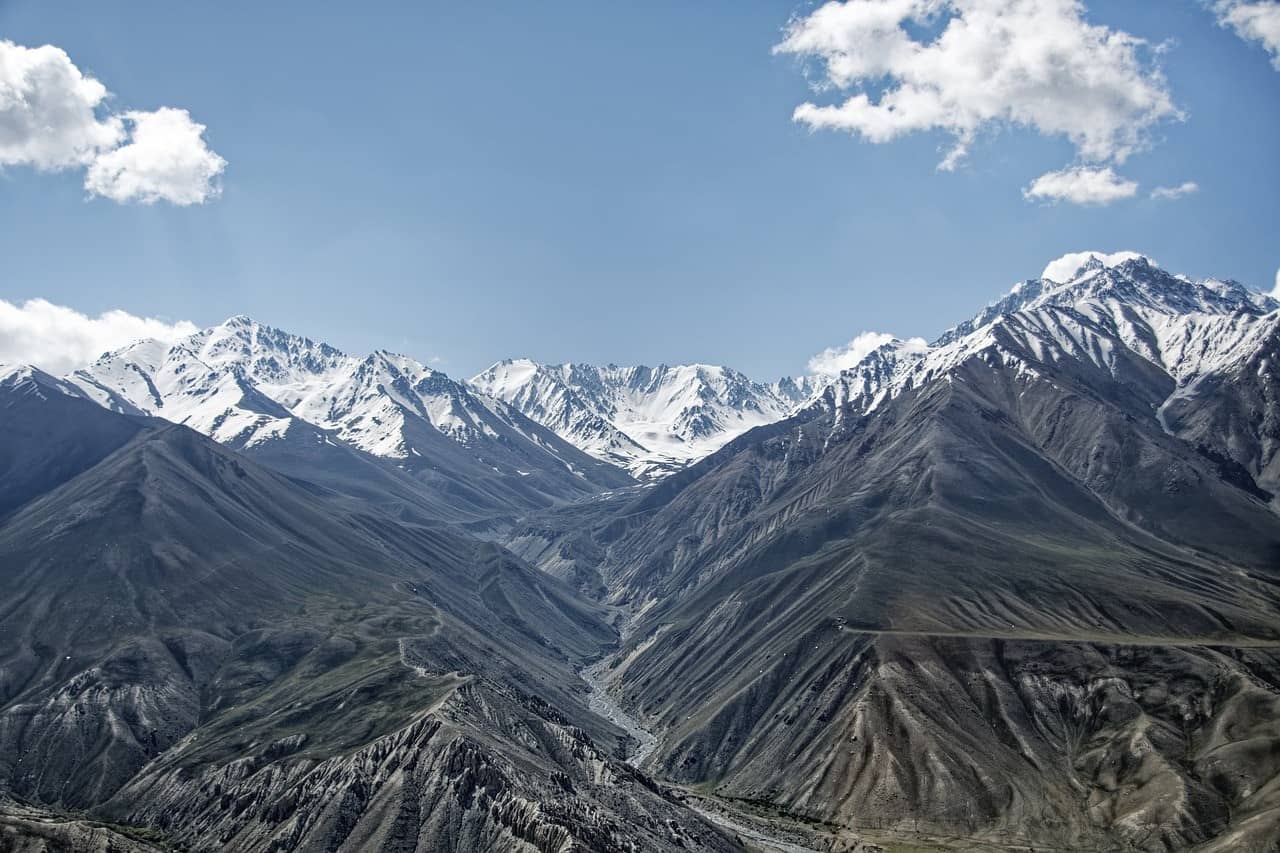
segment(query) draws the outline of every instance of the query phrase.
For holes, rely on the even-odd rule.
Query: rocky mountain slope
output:
[[[60,810],[87,810],[121,825],[143,826],[192,850],[363,849],[538,850],[737,849],[735,844],[621,761],[624,733],[589,712],[576,669],[614,641],[603,610],[499,548],[446,527],[405,522],[368,503],[280,475],[182,425],[108,412],[35,371],[21,371],[0,383],[0,448],[17,449],[41,435],[45,454],[74,461],[44,477],[4,478],[3,498],[10,507],[0,522],[0,783],[13,796]],[[7,470],[23,472],[27,453],[6,453]]]
[[[749,429],[782,419],[813,391],[807,380],[785,380],[773,386],[762,385],[729,368],[707,365],[603,367],[581,364],[541,365],[523,358],[499,362],[470,380],[470,384],[488,396],[501,399],[571,443],[598,458],[624,467],[642,479],[665,475],[703,457]]]
[[[820,401],[792,419],[753,431],[596,520],[573,538],[546,512],[516,531],[512,545],[541,561],[539,539],[564,562],[595,549],[600,589],[635,613],[632,630],[609,675],[615,697],[660,736],[648,766],[666,777],[795,817],[845,826],[982,837],[993,843],[1064,844],[1075,849],[1274,849],[1280,831],[1280,530],[1273,492],[1275,303],[1227,282],[1187,282],[1137,257],[1110,264],[1086,259],[1064,279],[1024,283],[1009,299],[926,348],[887,345],[844,374]]]
[[[438,512],[451,511],[457,517],[532,508],[630,483],[627,474],[588,455],[500,401],[492,400],[409,358],[383,351],[358,359],[323,344],[256,323],[245,317],[236,317],[169,346],[145,340],[104,356],[66,378],[85,395],[117,413],[154,415],[190,427],[280,469],[315,479],[318,471],[344,472],[327,485],[357,488],[364,493],[404,490],[408,478]]]

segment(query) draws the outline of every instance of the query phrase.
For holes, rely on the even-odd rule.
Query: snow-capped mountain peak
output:
[[[1074,280],[1084,272],[1118,266],[1126,261],[1141,260],[1153,266],[1158,266],[1157,262],[1145,255],[1132,251],[1122,251],[1111,253],[1105,253],[1094,251],[1085,251],[1066,254],[1048,263],[1040,275],[1040,279],[1063,283],[1068,283]]]
[[[577,476],[597,459],[644,477],[658,476],[703,458],[740,434],[816,404],[855,414],[871,413],[884,400],[945,375],[975,356],[994,359],[1030,377],[1048,363],[1071,358],[1114,373],[1121,350],[1134,353],[1168,374],[1184,397],[1201,377],[1225,371],[1248,360],[1280,328],[1280,302],[1232,281],[1171,275],[1139,252],[1082,252],[1051,261],[1040,278],[1024,280],[972,318],[943,334],[932,345],[875,334],[874,346],[834,378],[810,376],[763,385],[730,368],[711,364],[639,365],[541,364],[528,359],[506,359],[464,384],[403,354],[380,349],[361,358],[238,315],[170,344],[145,339],[105,355],[67,378],[83,395],[120,412],[160,416],[190,426],[233,446],[250,447],[283,439],[299,429],[313,440],[337,441],[409,469],[430,465],[441,438],[468,450],[485,470],[521,475],[537,459]]]
[[[331,371],[343,365],[350,358],[331,346],[258,323],[244,315],[235,315],[221,324],[198,332],[173,346],[212,368],[237,367],[256,381],[284,384]]]
[[[1043,277],[1022,282],[975,317],[949,330],[929,347],[906,353],[895,340],[887,351],[877,350],[842,375],[823,396],[826,403],[858,413],[872,412],[882,400],[947,375],[971,358],[980,357],[1006,366],[1024,376],[1038,376],[1040,364],[1075,360],[1115,374],[1121,349],[1155,365],[1175,380],[1175,396],[1188,394],[1202,377],[1219,374],[1245,362],[1280,330],[1280,302],[1231,280],[1198,280],[1172,275],[1138,252],[1112,253],[1075,253],[1050,263]]]
[[[72,396],[83,396],[75,386],[48,374],[42,370],[29,364],[0,362],[0,389],[19,390],[44,398],[47,391],[51,393],[62,393]]]
[[[573,364],[542,365],[527,359],[509,359],[497,363],[471,380],[471,384],[487,395],[500,399],[598,458],[623,465],[639,476],[654,476],[679,468],[708,454],[750,428],[781,419],[792,411],[801,392],[794,381],[783,389],[762,385],[727,367],[707,364],[632,366]]]
[[[944,333],[935,343],[945,345],[990,324],[1003,315],[1050,306],[1064,307],[1089,305],[1113,314],[1121,310],[1140,313],[1145,319],[1162,318],[1225,316],[1237,314],[1261,315],[1277,310],[1280,304],[1269,296],[1250,290],[1237,282],[1214,279],[1196,280],[1169,274],[1144,256],[1130,251],[1106,256],[1090,253],[1074,253],[1049,264],[1045,271],[1064,276],[1066,281],[1045,277],[1021,282],[999,300],[989,305],[976,316]]]

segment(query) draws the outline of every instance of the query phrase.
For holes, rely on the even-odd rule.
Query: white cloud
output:
[[[1193,193],[1198,192],[1199,188],[1197,183],[1193,181],[1188,181],[1179,185],[1170,187],[1157,187],[1151,193],[1151,198],[1158,200],[1174,200]]]
[[[139,339],[154,338],[167,342],[195,333],[198,329],[194,324],[184,321],[172,323],[160,319],[139,317],[120,310],[107,311],[94,318],[66,307],[53,304],[43,299],[30,299],[19,305],[0,299],[0,362],[31,364],[53,374],[61,375],[89,363],[103,353],[119,348]]]
[[[1270,295],[1275,299],[1280,300],[1280,269],[1278,269],[1276,274],[1275,285]]]
[[[1142,259],[1154,266],[1160,265],[1149,256],[1133,251],[1120,251],[1112,253],[1106,253],[1094,251],[1084,251],[1065,254],[1046,265],[1040,277],[1061,283],[1072,281],[1082,268],[1092,259],[1100,261],[1104,266],[1113,267],[1129,260]]]
[[[837,377],[842,371],[855,366],[878,348],[895,340],[895,336],[887,333],[880,333],[867,331],[859,334],[843,346],[828,348],[810,358],[808,362],[808,372],[812,375],[827,377]],[[904,342],[908,348],[919,350],[927,349],[928,343],[922,338],[913,338]]]
[[[1012,125],[1071,140],[1084,162],[1121,161],[1147,144],[1148,131],[1161,120],[1181,118],[1162,73],[1144,53],[1145,42],[1124,32],[1085,22],[1083,4],[1073,0],[831,0],[808,15],[792,20],[775,52],[817,60],[822,69],[821,87],[853,92],[843,103],[827,105],[803,104],[795,110],[794,119],[814,129],[840,129],[880,144],[916,131],[942,130],[955,139],[939,167],[950,170],[962,159],[981,130]],[[917,38],[909,28],[939,32],[932,40]]]
[[[154,112],[130,112],[123,115],[131,127],[130,142],[97,157],[90,166],[84,184],[91,194],[100,195],[119,202],[137,201],[147,205],[161,200],[182,206],[203,203],[221,192],[216,180],[226,167],[226,161],[208,148],[202,136],[206,126],[193,122],[186,109],[162,108]]]
[[[1272,64],[1280,71],[1280,3],[1275,0],[1217,0],[1213,6],[1219,25],[1232,28],[1242,39],[1259,42],[1272,56]]]
[[[110,96],[102,82],[82,72],[62,49],[49,45],[32,49],[0,39],[0,166],[28,166],[44,172],[86,167],[86,190],[119,202],[136,201],[149,204],[160,199],[181,205],[200,203],[217,195],[216,179],[227,162],[208,149],[202,137],[205,127],[192,121],[187,111],[165,107],[153,112],[110,113],[105,109]]]
[[[1133,197],[1137,193],[1138,183],[1120,176],[1110,167],[1100,168],[1078,166],[1046,173],[1038,177],[1022,192],[1028,200],[1055,202],[1064,201],[1076,204],[1091,205],[1106,205],[1119,200]]]
[[[109,96],[105,86],[94,78],[82,74],[63,50],[52,46],[28,48],[0,39],[0,166],[22,165],[45,171],[86,165],[100,152],[118,145],[124,135],[122,123],[115,117],[98,118],[97,110]]]

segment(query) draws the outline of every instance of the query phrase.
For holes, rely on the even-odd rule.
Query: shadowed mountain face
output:
[[[0,366],[0,421],[4,426],[4,441],[0,443],[0,518],[25,502],[88,469],[132,438],[143,427],[139,421],[115,416],[74,398],[74,389],[34,368],[6,369]]]
[[[8,515],[0,530],[0,780],[14,796],[60,808],[95,810],[124,824],[146,824],[196,849],[584,849],[626,849],[636,838],[647,849],[734,849],[729,841],[619,760],[621,732],[588,712],[574,668],[599,655],[613,637],[601,610],[499,548],[448,529],[405,523],[371,506],[273,473],[182,426],[111,414],[31,375],[0,388],[0,446],[13,447],[39,431],[79,454],[73,464],[41,481],[23,478],[22,494],[40,491]]]

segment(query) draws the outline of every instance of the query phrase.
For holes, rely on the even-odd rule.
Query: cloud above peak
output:
[[[0,39],[0,168],[11,166],[30,167],[42,172],[86,168],[85,189],[91,194],[120,202],[135,201],[149,204],[161,200],[180,205],[200,204],[218,195],[218,180],[227,162],[209,149],[203,138],[205,127],[192,121],[187,111],[165,107],[152,112],[130,111],[117,114],[106,110],[111,96],[103,83],[79,69],[64,50],[51,45],[31,48]]]
[[[1022,192],[1028,200],[1053,203],[1066,201],[1073,204],[1102,206],[1135,196],[1138,188],[1137,182],[1119,176],[1111,167],[1101,168],[1079,166],[1046,173],[1038,177]]]
[[[808,362],[808,374],[830,378],[836,377],[843,371],[855,366],[877,349],[896,340],[894,334],[866,331],[859,334],[842,346],[827,348],[810,358]],[[907,349],[921,351],[927,348],[928,344],[923,338],[913,338],[902,342]]]
[[[1159,266],[1155,260],[1141,253],[1132,251],[1120,251],[1109,253],[1094,251],[1082,251],[1066,254],[1048,263],[1039,277],[1061,283],[1065,283],[1073,280],[1083,267],[1092,260],[1096,260],[1106,267],[1114,267],[1126,261],[1141,259],[1155,266]]]
[[[1129,33],[1088,23],[1077,0],[833,0],[791,21],[774,52],[814,61],[820,69],[818,89],[849,93],[842,102],[823,105],[805,103],[796,108],[793,119],[811,128],[843,130],[874,143],[888,142],[914,132],[941,130],[954,138],[939,168],[954,169],[983,130],[1015,126],[1070,140],[1083,163],[1123,162],[1130,154],[1147,146],[1150,129],[1162,121],[1182,118],[1154,58],[1157,51]]]
[[[152,338],[168,343],[197,332],[199,328],[187,321],[171,322],[157,318],[139,317],[120,310],[107,311],[95,317],[37,298],[17,304],[0,299],[0,363],[29,364],[56,375],[61,375],[88,364],[101,355],[141,339]]]

